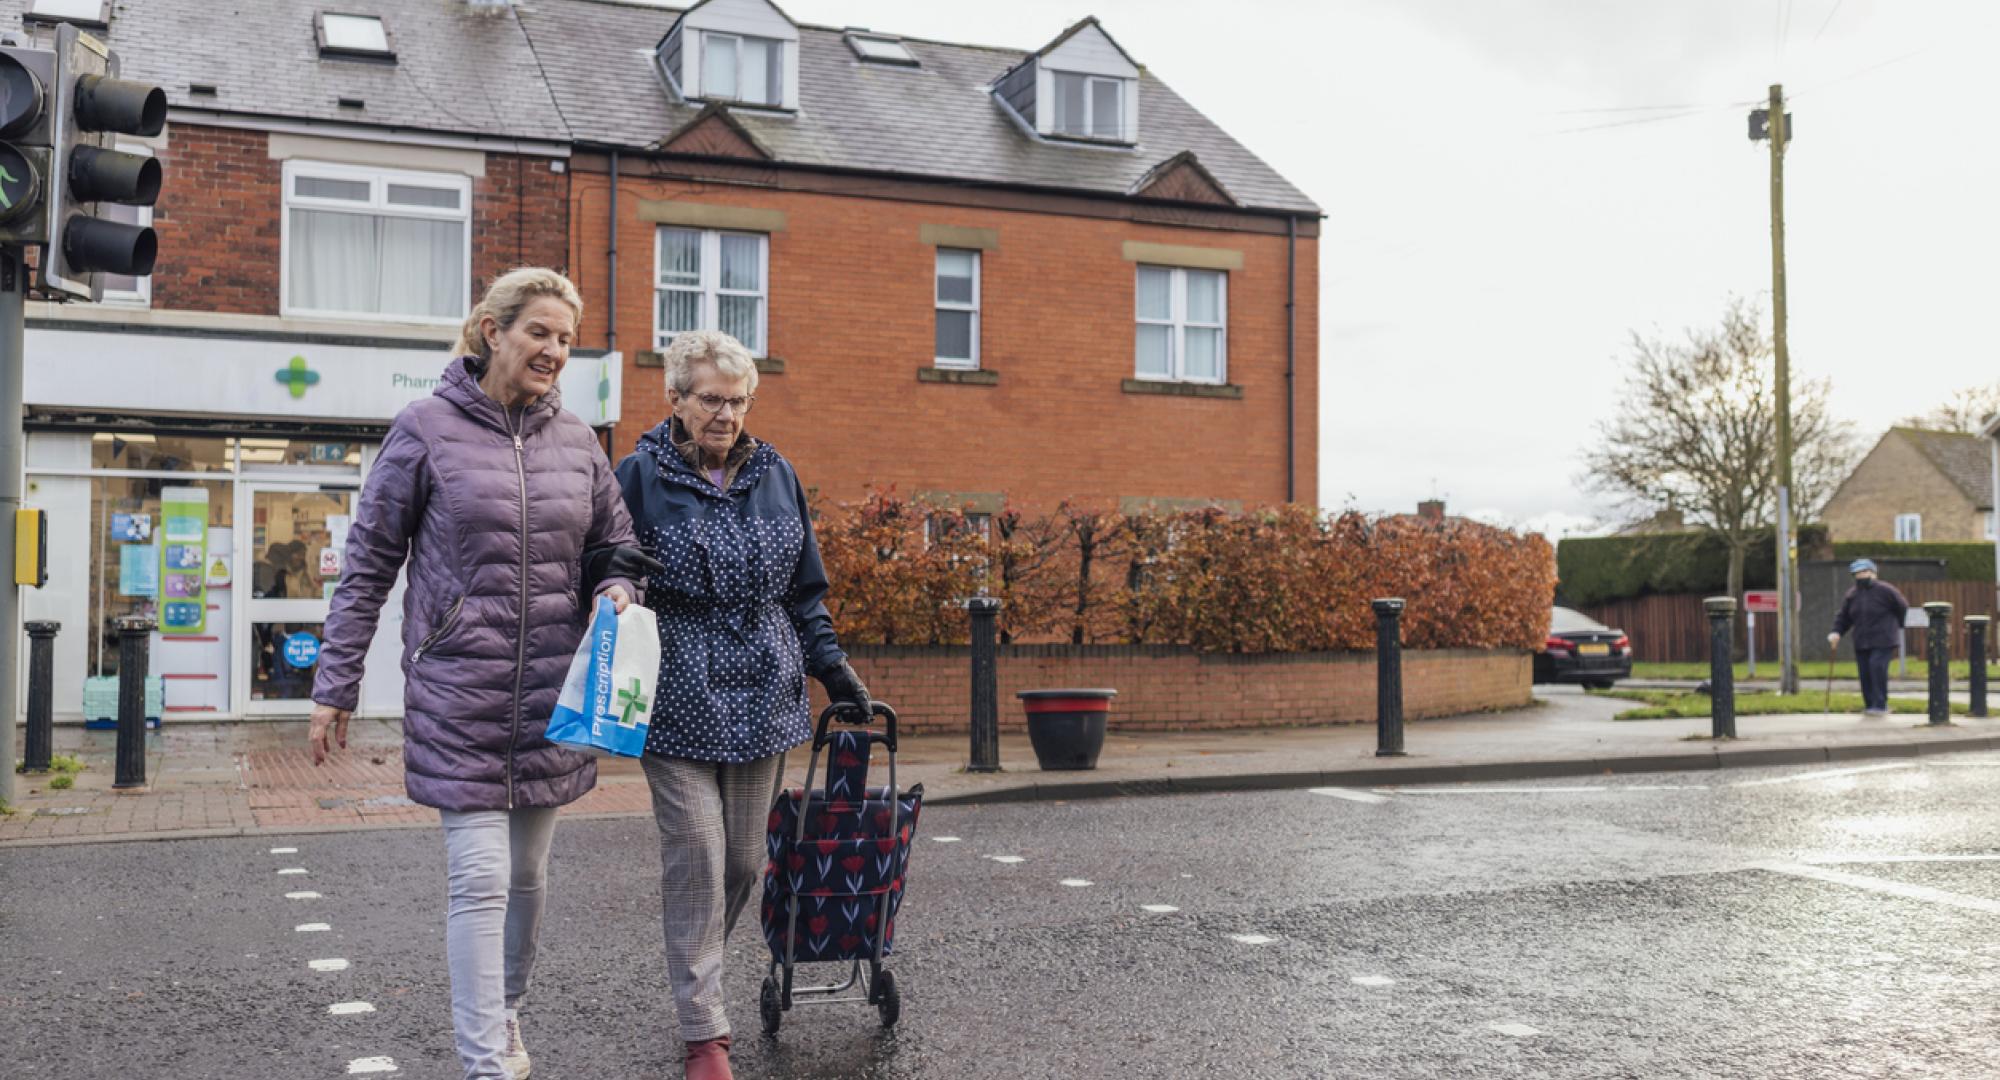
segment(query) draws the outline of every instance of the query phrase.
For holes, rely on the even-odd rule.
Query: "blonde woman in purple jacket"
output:
[[[380,609],[401,570],[407,569],[404,628],[406,790],[413,801],[439,809],[444,827],[449,895],[446,942],[457,1049],[468,1080],[520,1080],[530,1073],[517,1015],[535,957],[549,850],[557,808],[584,795],[596,781],[593,760],[546,741],[545,727],[586,621],[585,589],[608,596],[621,611],[637,591],[623,576],[587,580],[585,563],[617,565],[604,554],[636,546],[628,513],[596,436],[579,418],[562,410],[557,386],[582,316],[582,301],[571,281],[553,270],[526,267],[496,279],[464,324],[457,351],[433,397],[406,406],[391,426],[363,490],[329,617],[314,691],[310,735],[316,764],[344,745]]]

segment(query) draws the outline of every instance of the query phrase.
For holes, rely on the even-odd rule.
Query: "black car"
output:
[[[1579,683],[1589,689],[1609,689],[1617,679],[1631,677],[1632,651],[1629,637],[1621,630],[1608,627],[1572,609],[1555,606],[1552,613],[1551,627],[1542,649],[1534,657],[1533,682],[1538,683]]]

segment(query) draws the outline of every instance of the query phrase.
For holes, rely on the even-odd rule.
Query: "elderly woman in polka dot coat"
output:
[[[810,739],[812,718],[805,677],[819,678],[833,701],[869,709],[868,693],[839,647],[823,600],[828,587],[801,483],[787,459],[743,430],[759,378],[751,353],[727,333],[701,331],[678,334],[665,356],[670,417],[644,435],[616,472],[640,541],[665,567],[646,581],[645,602],[657,615],[663,655],[643,763],[660,832],[666,957],[691,1080],[727,1079],[730,1036],[721,987],[724,941],[763,869],[765,824],[786,750]]]

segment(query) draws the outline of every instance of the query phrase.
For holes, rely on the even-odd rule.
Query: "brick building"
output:
[[[118,658],[109,620],[133,612],[159,618],[151,656],[167,716],[302,714],[347,522],[379,439],[397,410],[434,387],[474,292],[499,271],[525,262],[564,266],[569,242],[569,131],[534,68],[532,48],[511,11],[464,3],[155,0],[100,5],[3,0],[0,27],[31,43],[49,39],[56,15],[78,21],[119,53],[127,76],[162,85],[171,103],[167,132],[141,149],[163,160],[164,192],[150,216],[162,253],[152,279],[115,281],[103,304],[30,304],[27,337],[28,501],[51,512],[51,583],[25,595],[26,618],[57,620],[57,715],[99,712]],[[618,407],[616,359],[584,353],[563,376],[570,408],[608,430]],[[400,600],[389,603],[363,693],[364,712],[400,714]]]
[[[1318,211],[1311,201],[1132,59],[1094,19],[1075,24],[1033,54],[795,24],[767,0],[706,0],[681,12],[584,0],[540,0],[517,9],[572,134],[572,269],[596,312],[585,332],[625,357],[620,452],[666,411],[658,354],[677,330],[722,327],[764,358],[751,428],[797,461],[805,482],[840,500],[886,484],[979,513],[1001,504],[1276,503],[1316,492]]]
[[[1888,430],[1830,497],[1821,515],[1836,541],[1989,541],[1995,539],[1994,506],[1990,464],[1991,440],[1978,435],[1900,427]]]

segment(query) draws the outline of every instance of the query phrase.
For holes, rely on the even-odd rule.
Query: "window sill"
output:
[[[964,369],[929,367],[922,367],[917,370],[917,379],[921,382],[944,383],[991,386],[999,383],[999,372],[981,369]]]
[[[659,350],[642,350],[634,353],[634,365],[641,368],[665,368],[664,352]],[[759,374],[782,375],[786,370],[786,361],[780,358],[765,357],[754,359]]]
[[[1146,380],[1128,378],[1122,381],[1122,391],[1129,394],[1139,394],[1234,399],[1242,399],[1244,389],[1239,385]]]

